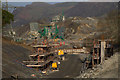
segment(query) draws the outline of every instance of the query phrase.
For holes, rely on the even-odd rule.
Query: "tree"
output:
[[[10,24],[10,22],[14,20],[14,15],[11,13],[5,10],[2,10],[2,26],[5,26],[6,24]]]

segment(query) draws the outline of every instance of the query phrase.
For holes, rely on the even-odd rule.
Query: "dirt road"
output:
[[[51,78],[74,78],[80,74],[81,67],[82,65],[79,59],[79,57],[80,56],[76,55],[70,54],[72,55],[67,55],[66,58],[66,60],[61,62],[60,66],[60,70],[57,72],[52,73],[46,77]]]

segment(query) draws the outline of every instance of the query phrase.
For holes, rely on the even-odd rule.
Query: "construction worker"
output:
[[[65,45],[65,42],[63,42],[63,45]]]
[[[42,72],[39,68],[39,72],[42,73]]]
[[[60,42],[60,46],[62,46],[62,42]]]
[[[45,38],[44,42],[46,46],[47,43],[47,40]]]
[[[57,42],[57,39],[55,39],[55,42]]]
[[[82,61],[82,63],[81,72],[79,73],[84,73],[85,72],[86,64],[86,57],[83,63]]]

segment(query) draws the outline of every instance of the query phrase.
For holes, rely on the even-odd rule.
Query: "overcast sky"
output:
[[[118,2],[120,0],[7,0],[9,2]],[[5,2],[6,0],[2,0],[0,1]]]

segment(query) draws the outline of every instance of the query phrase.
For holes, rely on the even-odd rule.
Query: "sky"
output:
[[[29,4],[32,4],[32,2],[8,2],[8,5],[17,6],[15,7],[19,6],[23,6],[24,7]]]
[[[85,1],[89,1],[87,0],[25,0],[27,1],[23,0],[7,0],[9,2],[78,2],[83,1],[81,2]],[[5,2],[6,0],[2,0],[0,1]]]
[[[25,0],[27,1],[23,0],[7,0],[9,2],[118,2],[120,0]],[[5,2],[6,0],[2,0],[0,1]]]

